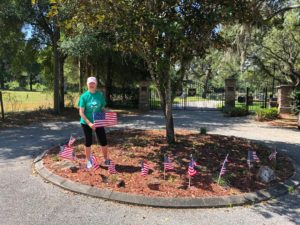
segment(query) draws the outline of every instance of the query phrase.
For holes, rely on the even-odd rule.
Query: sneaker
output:
[[[88,169],[92,168],[92,164],[90,160],[88,160],[86,166],[87,170]]]
[[[110,164],[110,160],[108,159],[106,159],[103,164],[104,166],[108,167]]]

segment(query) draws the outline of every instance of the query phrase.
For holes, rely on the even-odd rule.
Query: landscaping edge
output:
[[[58,146],[54,146],[36,157],[33,163],[36,171],[42,178],[66,190],[89,196],[118,202],[143,206],[166,208],[214,208],[227,207],[252,204],[278,197],[285,194],[299,186],[300,182],[300,175],[295,172],[291,177],[284,182],[281,182],[269,188],[243,194],[229,196],[225,196],[190,198],[183,197],[173,198],[153,197],[140,195],[121,192],[105,189],[96,188],[91,186],[72,181],[57,175],[49,171],[43,164],[43,156],[50,150]]]

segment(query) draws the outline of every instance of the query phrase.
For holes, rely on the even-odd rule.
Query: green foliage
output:
[[[17,90],[20,86],[19,82],[17,81],[13,81],[5,83],[6,88],[9,90]]]
[[[118,183],[117,182],[119,178],[118,175],[114,174],[110,175],[109,179],[112,184]]]
[[[224,109],[223,113],[224,112],[227,116],[233,117],[237,117],[244,116],[248,115],[248,112],[246,107],[244,106],[240,107],[235,107],[228,109]]]
[[[225,174],[225,176],[221,176],[220,179],[220,181],[219,178],[219,174],[215,174],[212,178],[215,183],[217,183],[219,181],[219,182],[219,185],[223,187],[227,187],[229,184],[228,180],[227,179]]]
[[[290,193],[290,194],[294,192],[295,190],[295,188],[294,187],[289,185],[288,188],[288,193]]]
[[[207,128],[205,127],[201,127],[200,130],[200,134],[205,135],[207,134]]]
[[[268,109],[258,109],[256,112],[256,118],[258,121],[273,120],[278,118],[279,116],[278,109],[276,108],[272,108]]]
[[[293,99],[292,110],[295,114],[299,114],[300,112],[300,90],[295,90],[294,92],[293,90],[292,97]]]
[[[58,155],[54,154],[52,155],[50,155],[50,156],[53,161],[60,161],[60,157],[59,159]]]

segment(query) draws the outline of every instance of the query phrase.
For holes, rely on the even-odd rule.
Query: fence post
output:
[[[247,113],[249,113],[249,87],[247,87],[246,90],[246,105]]]
[[[265,93],[264,98],[265,96],[264,101],[264,108],[267,108],[267,101],[268,97],[267,88],[265,88]]]
[[[2,93],[0,90],[0,97],[1,109],[2,119],[4,122],[4,113],[3,100]]]

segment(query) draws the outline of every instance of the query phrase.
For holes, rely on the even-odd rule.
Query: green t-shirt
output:
[[[92,123],[94,122],[93,117],[93,112],[101,112],[104,107],[106,106],[106,102],[102,93],[103,92],[97,91],[94,93],[92,93],[88,91],[87,91],[81,95],[78,103],[78,107],[85,108],[84,113],[88,120]],[[80,119],[80,123],[85,124],[87,124],[86,123],[82,117]]]

